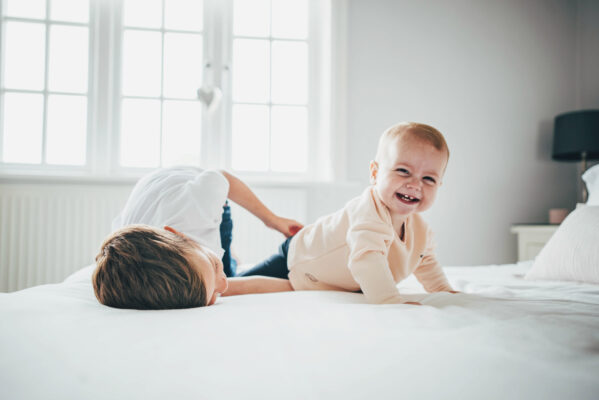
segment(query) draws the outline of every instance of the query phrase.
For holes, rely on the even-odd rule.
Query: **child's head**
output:
[[[383,203],[388,207],[392,215],[403,216],[427,210],[433,204],[438,188],[441,184],[449,156],[449,150],[443,135],[433,127],[422,124],[410,122],[404,122],[393,126],[386,130],[380,138],[376,158],[370,165],[370,179]]]
[[[227,289],[227,281],[222,269],[222,263],[212,251],[168,227],[163,230],[144,225],[131,225],[116,231],[105,240],[96,259],[97,267],[92,278],[95,295],[101,303],[112,307],[138,309],[168,309],[197,307],[214,304],[218,295]]]

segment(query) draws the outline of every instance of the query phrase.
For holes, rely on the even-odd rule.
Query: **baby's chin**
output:
[[[421,204],[417,204],[413,206],[397,204],[393,207],[388,207],[390,213],[392,217],[396,216],[397,217],[407,217],[413,214],[420,213],[425,211],[429,209],[431,205]]]

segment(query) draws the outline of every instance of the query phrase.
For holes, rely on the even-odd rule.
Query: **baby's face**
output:
[[[191,263],[199,270],[205,285],[208,301],[207,305],[213,305],[219,296],[227,290],[228,286],[227,278],[223,270],[223,266],[222,262],[213,251],[199,244],[189,257]]]
[[[379,162],[371,162],[371,182],[375,184],[375,188],[382,201],[390,210],[392,217],[406,217],[412,213],[425,211],[432,206],[442,179],[447,161],[447,156],[444,151],[438,150],[431,144],[410,134],[404,134],[390,141],[388,150]]]

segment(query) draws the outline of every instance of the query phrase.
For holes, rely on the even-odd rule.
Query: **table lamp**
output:
[[[561,114],[555,117],[554,134],[552,158],[558,161],[582,161],[581,177],[587,168],[587,160],[599,160],[599,110],[582,110]],[[585,203],[587,199],[587,190],[583,181],[582,183],[582,202]]]

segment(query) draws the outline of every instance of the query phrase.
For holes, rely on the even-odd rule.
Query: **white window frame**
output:
[[[49,8],[50,2],[46,2],[46,17],[42,19],[21,17],[5,17],[3,12],[5,4],[0,0],[0,14],[2,18],[0,29],[0,59],[4,57],[5,21],[33,23],[44,25],[45,33],[44,86],[43,90],[7,89],[3,87],[4,71],[0,66],[0,121],[4,121],[4,93],[22,93],[41,94],[44,100],[42,124],[41,164],[28,164],[0,162],[0,176],[13,174],[24,175],[36,175],[73,176],[90,175],[92,171],[89,158],[93,152],[91,147],[90,138],[91,122],[96,118],[95,113],[96,107],[93,100],[96,96],[93,84],[95,73],[93,58],[93,49],[92,45],[96,42],[95,35],[97,28],[97,22],[92,16],[91,8],[96,1],[90,0],[90,17],[87,23],[54,20],[49,18]],[[86,154],[86,164],[81,166],[73,165],[55,165],[46,163],[47,116],[48,98],[52,94],[81,96],[81,93],[74,93],[48,90],[49,47],[50,41],[50,25],[61,26],[76,26],[88,28],[88,82],[87,93],[83,94],[87,100]],[[3,124],[0,124],[0,139],[3,139]],[[3,150],[3,140],[0,140],[0,155]]]
[[[260,181],[328,181],[345,179],[345,138],[346,42],[346,28],[347,0],[309,0],[310,5],[309,50],[309,75],[317,79],[309,79],[308,170],[306,174],[236,172],[245,179]],[[86,165],[81,167],[0,163],[0,177],[76,177],[82,180],[105,180],[134,179],[152,169],[140,168],[125,168],[118,165],[119,143],[120,82],[122,17],[122,5],[121,1],[90,0],[89,41],[88,123]],[[204,19],[204,84],[219,86],[223,93],[222,112],[204,113],[202,125],[202,167],[231,169],[231,120],[232,100],[231,96],[232,12],[227,12],[227,7],[232,10],[232,0],[205,0]],[[0,41],[4,37],[0,31]],[[216,148],[220,151],[209,151]]]

